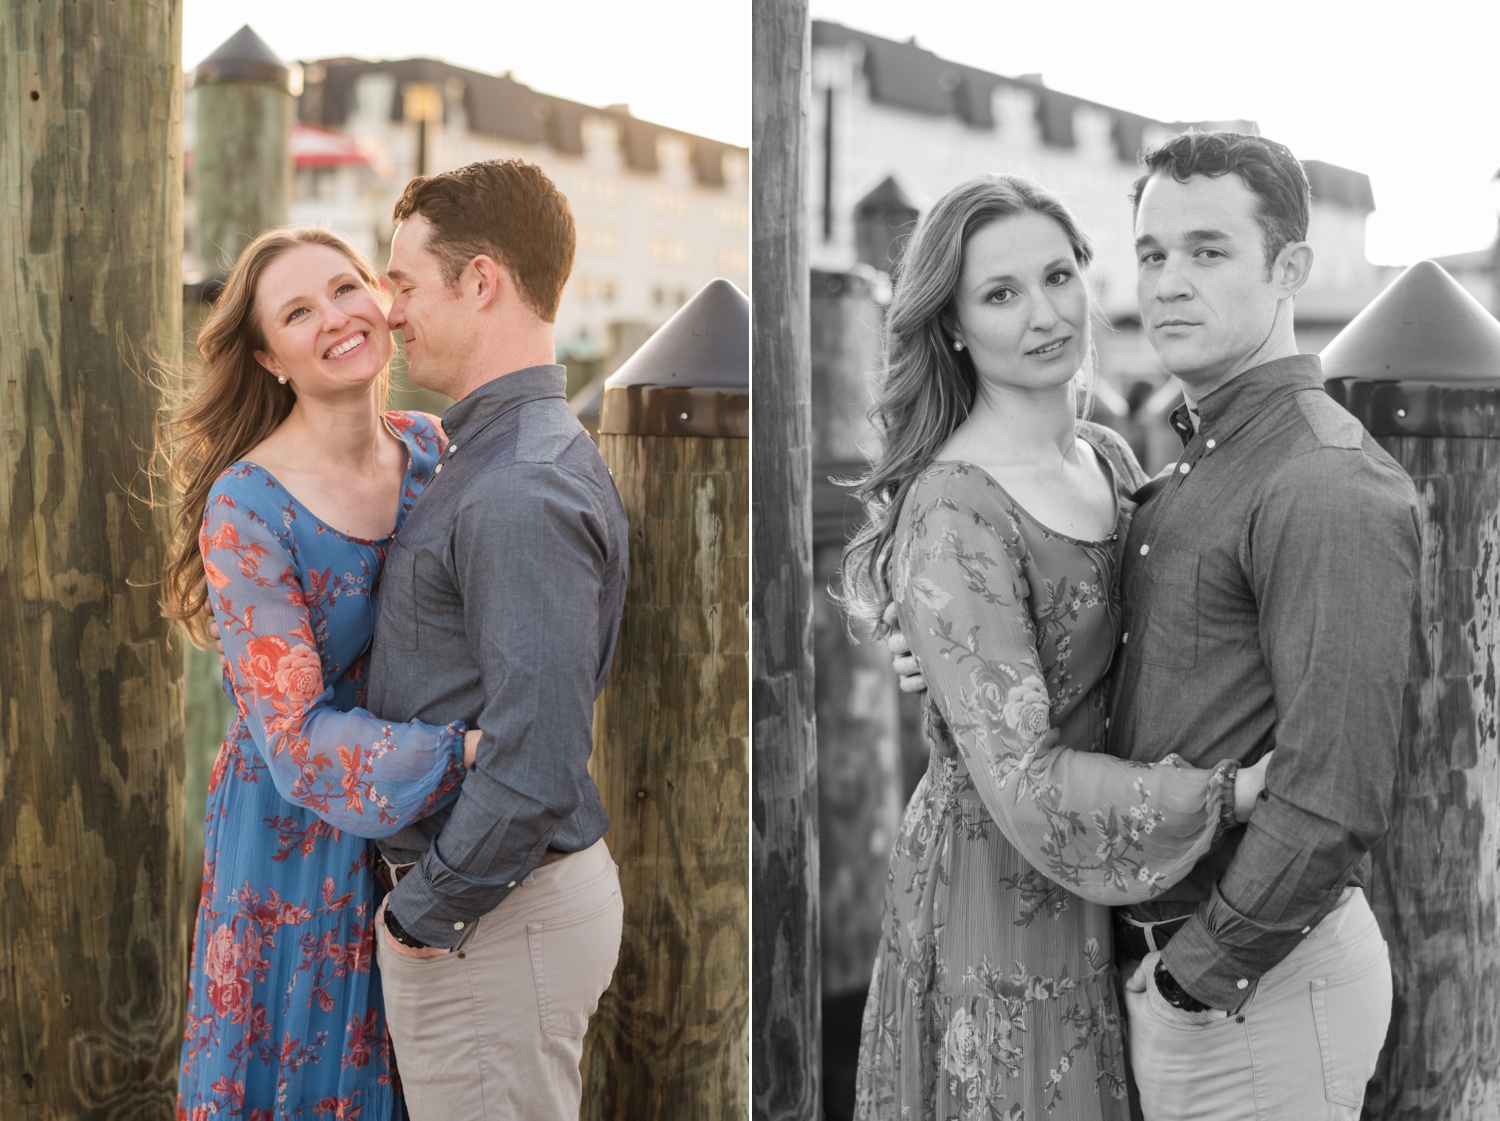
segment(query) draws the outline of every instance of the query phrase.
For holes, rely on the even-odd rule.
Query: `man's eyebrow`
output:
[[[386,275],[390,280],[399,282],[401,279],[406,278],[408,274],[404,271],[400,269],[388,269]]]
[[[1227,232],[1214,229],[1198,229],[1185,232],[1184,239],[1191,242],[1226,242],[1232,239]],[[1156,238],[1151,235],[1147,234],[1136,238],[1135,243],[1136,248],[1156,247],[1160,244]]]

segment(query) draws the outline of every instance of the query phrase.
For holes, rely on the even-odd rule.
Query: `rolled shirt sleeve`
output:
[[[470,488],[457,511],[450,540],[452,577],[462,599],[463,629],[486,697],[476,726],[483,732],[475,762],[449,818],[416,867],[395,889],[388,904],[407,930],[432,946],[451,946],[461,938],[463,925],[494,909],[540,861],[554,834],[593,787],[586,768],[592,747],[593,704],[602,678],[599,640],[609,548],[608,516],[592,483],[552,464],[518,462],[494,469],[499,478]]]
[[[1414,492],[1408,479],[1353,448],[1326,447],[1295,456],[1266,480],[1247,537],[1263,658],[1270,670],[1277,707],[1276,749],[1264,793],[1232,860],[1209,897],[1163,950],[1163,961],[1186,991],[1216,1008],[1235,1008],[1251,984],[1283,959],[1335,904],[1355,869],[1388,828],[1420,555]]]

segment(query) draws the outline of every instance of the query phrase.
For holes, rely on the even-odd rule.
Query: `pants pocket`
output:
[[[600,997],[611,982],[618,955],[622,931],[623,903],[618,888],[611,883],[606,902],[572,915],[526,924],[527,936],[542,1030],[546,1033],[581,1040]]]
[[[1388,956],[1383,952],[1376,963],[1340,976],[1311,980],[1310,995],[1322,1066],[1326,1101],[1355,1110],[1363,1105],[1367,1082],[1374,1072],[1390,1018],[1392,989]]]

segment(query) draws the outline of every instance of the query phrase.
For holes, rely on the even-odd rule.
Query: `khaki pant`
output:
[[[602,839],[591,847],[538,868],[494,910],[472,923],[454,953],[427,959],[404,958],[388,949],[381,931],[376,940],[389,1028],[412,1121],[577,1121],[582,1091],[579,1063],[589,1019],[612,978],[621,939],[623,907],[616,868]]]
[[[1372,1075],[1391,1019],[1392,981],[1386,945],[1362,890],[1350,888],[1342,901],[1287,958],[1262,977],[1243,1006],[1227,1016],[1220,1012],[1186,1013],[1168,1004],[1150,981],[1145,992],[1126,994],[1132,1064],[1146,1121],[1356,1121],[1360,1115],[1367,1081]],[[1154,968],[1155,953],[1146,960]]]

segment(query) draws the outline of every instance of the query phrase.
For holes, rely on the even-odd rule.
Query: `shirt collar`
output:
[[[1246,371],[1198,401],[1199,433],[1206,433],[1221,443],[1273,402],[1290,393],[1313,388],[1321,389],[1324,384],[1319,356],[1314,354],[1299,354],[1270,362]],[[1195,433],[1185,404],[1172,412],[1169,420],[1185,446]]]
[[[483,384],[445,411],[442,418],[443,428],[451,442],[467,439],[504,412],[530,401],[551,397],[565,398],[566,367],[558,363],[523,368],[495,378]]]

